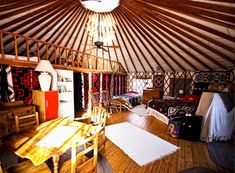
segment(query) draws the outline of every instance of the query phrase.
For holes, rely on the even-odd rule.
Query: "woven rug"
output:
[[[235,158],[234,151],[234,147],[231,146],[227,144],[223,143],[222,143],[210,142],[212,143],[208,143],[208,150],[211,160],[216,164],[222,167],[231,171],[234,171],[234,164]]]
[[[208,168],[200,167],[195,167],[191,168],[187,168],[179,171],[176,173],[216,173],[216,172]]]
[[[137,114],[141,116],[148,116],[147,109],[146,110],[146,105],[142,104],[140,105],[138,105],[134,107],[131,109],[129,110],[132,112]]]
[[[123,122],[125,123],[121,123],[112,125],[106,127],[105,132],[106,137],[110,140],[122,150],[133,160],[139,165],[142,166],[154,161],[162,158],[165,156],[177,151],[178,147],[152,134],[133,125],[127,122]]]

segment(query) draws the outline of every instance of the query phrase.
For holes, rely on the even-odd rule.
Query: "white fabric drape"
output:
[[[200,137],[202,141],[210,142],[213,140],[226,140],[224,141],[231,139],[234,127],[234,107],[231,112],[228,113],[225,107],[223,102],[218,93],[214,93],[204,92],[203,93],[200,100],[196,114],[197,115],[203,116],[202,126],[201,131],[201,135]]]

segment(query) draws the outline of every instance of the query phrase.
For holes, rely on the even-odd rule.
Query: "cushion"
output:
[[[194,95],[187,95],[182,98],[183,100],[188,102],[199,103],[200,100],[200,96]]]

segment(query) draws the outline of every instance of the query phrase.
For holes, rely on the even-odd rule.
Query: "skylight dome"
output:
[[[87,0],[83,1],[81,0],[82,5],[86,8],[92,11],[97,12],[110,12],[114,9],[119,5],[119,0]]]

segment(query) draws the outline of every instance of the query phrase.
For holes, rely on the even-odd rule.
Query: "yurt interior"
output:
[[[45,173],[49,172],[60,173],[90,172],[109,173],[226,173],[234,172],[234,159],[235,115],[234,111],[235,65],[235,0],[229,0],[62,0],[0,0],[0,173]]]

